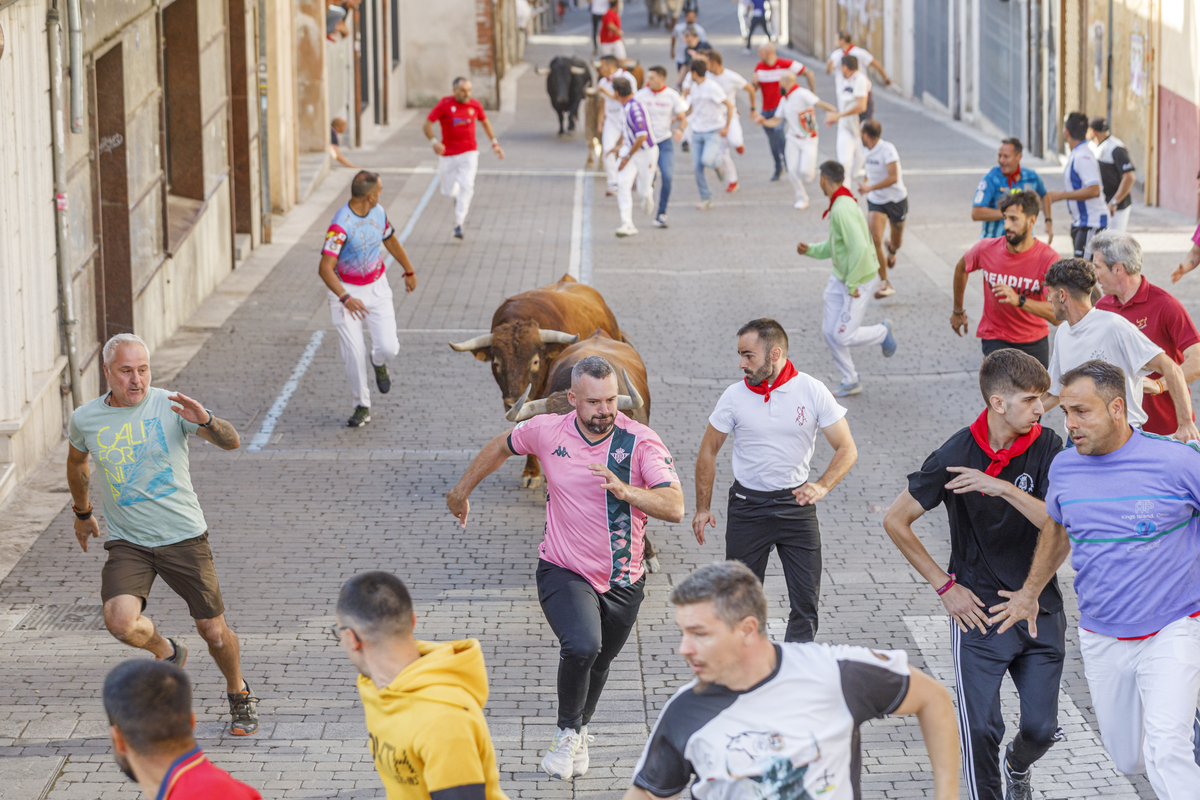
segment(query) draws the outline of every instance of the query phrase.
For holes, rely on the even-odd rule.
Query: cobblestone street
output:
[[[347,197],[351,170],[333,171],[290,249],[257,250],[246,267],[266,276],[221,325],[189,325],[156,360],[155,383],[196,398],[239,428],[243,445],[232,453],[192,439],[192,477],[206,516],[230,624],[240,636],[244,672],[261,700],[262,730],[249,740],[227,737],[228,709],[221,677],[179,598],[158,581],[147,611],[163,633],[188,642],[201,744],[213,761],[271,798],[383,798],[366,739],[354,668],[327,634],[340,583],[359,570],[384,569],[400,574],[415,594],[419,639],[479,638],[483,645],[492,691],[486,707],[505,791],[513,798],[619,797],[660,708],[691,672],[680,655],[668,590],[696,566],[724,557],[724,492],[732,480],[728,446],[719,457],[714,506],[720,524],[702,548],[692,536],[693,467],[708,415],[724,387],[739,379],[734,331],[751,317],[772,316],[788,329],[795,366],[834,386],[838,376],[821,333],[821,298],[830,263],[796,256],[795,243],[826,238],[819,186],[808,211],[794,211],[787,180],[772,183],[767,139],[742,110],[747,142],[737,194],[715,193],[715,209],[701,212],[689,155],[677,156],[669,229],[658,230],[637,210],[638,236],[618,240],[616,199],[604,197],[603,173],[585,172],[582,135],[559,137],[540,68],[557,54],[591,55],[586,11],[572,8],[557,35],[532,40],[513,109],[489,114],[508,156],[500,162],[484,146],[465,242],[453,240],[453,204],[433,187],[435,158],[421,133],[422,110],[355,161],[383,173],[383,204],[398,231],[412,224],[405,246],[422,283],[406,296],[399,268],[390,270],[401,340],[390,395],[374,395],[373,421],[361,430],[344,427],[353,406],[316,262],[328,221]],[[503,298],[556,280],[571,269],[601,292],[646,362],[653,402],[651,424],[674,454],[688,503],[685,524],[649,524],[664,570],[648,577],[638,625],[617,662],[592,726],[591,771],[569,784],[537,772],[540,756],[553,734],[558,647],[537,603],[533,572],[544,519],[544,491],[518,488],[522,459],[513,459],[473,493],[470,523],[461,531],[442,498],[480,446],[509,425],[488,366],[446,345],[485,331]],[[948,325],[953,264],[980,235],[969,209],[977,180],[995,163],[995,142],[876,87],[876,115],[901,155],[911,210],[894,278],[897,294],[871,306],[866,322],[894,319],[899,351],[886,362],[875,347],[855,352],[866,391],[843,401],[860,453],[855,469],[819,506],[825,555],[819,641],[907,649],[914,664],[952,684],[948,622],[935,596],[882,531],[882,514],[929,452],[979,414],[979,279],[968,290],[971,337],[958,339]],[[137,790],[113,764],[99,689],[108,670],[136,653],[108,635],[98,611],[103,548],[78,549],[68,505],[0,582],[0,798],[134,798]],[[1119,775],[1099,743],[1075,631],[1071,628],[1059,711],[1066,738],[1034,767],[1035,798],[1152,798],[1148,782]],[[863,798],[931,797],[932,782],[916,718],[881,720],[863,727]],[[1192,232],[1185,218],[1136,204],[1130,227],[1146,247],[1146,277],[1167,287]],[[755,60],[738,43],[734,3],[705,2],[703,20],[728,67],[749,76]],[[639,4],[626,20],[631,53],[644,67],[669,61],[665,31],[648,31]],[[782,638],[788,605],[777,557],[767,575],[772,633]],[[944,513],[923,517],[917,530],[942,564],[949,547]],[[1200,281],[1186,280],[1173,287],[1194,317],[1200,312]],[[1060,166],[1026,158],[1053,190],[1061,187]],[[1067,566],[1062,569],[1070,622],[1079,620]],[[1008,683],[1004,714],[1012,736],[1016,697]],[[201,346],[178,372],[164,358]],[[834,94],[822,64],[816,66],[818,95]],[[822,130],[820,160],[833,157],[835,136]],[[1054,247],[1069,249],[1063,209]],[[813,469],[823,468],[831,451],[821,440]],[[1062,427],[1057,409],[1046,424]]]

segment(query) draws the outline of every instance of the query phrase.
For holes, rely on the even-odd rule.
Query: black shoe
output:
[[[453,234],[454,238],[461,240],[464,238],[462,227],[456,225]]]
[[[783,169],[777,167],[775,172],[772,178],[770,179],[772,182],[780,180],[784,173]]]
[[[1003,762],[1006,786],[1005,800],[1032,800],[1031,779],[1031,774],[1028,769],[1023,773],[1018,773],[1011,769],[1008,760],[1008,756],[1011,749],[1011,743],[1006,750]]]
[[[167,641],[173,646],[173,654],[164,661],[180,668],[184,667],[187,661],[188,651],[186,645],[179,641],[167,637]]]
[[[689,144],[686,140],[681,143],[681,152],[689,152],[690,148],[689,149]]]
[[[348,421],[348,427],[362,427],[371,421],[370,409],[361,405],[356,407],[355,411]]]
[[[230,734],[236,736],[247,736],[255,734],[259,727],[259,717],[257,709],[257,699],[247,682],[243,681],[245,687],[244,691],[226,695],[229,701],[232,720],[230,726]]]
[[[374,366],[376,382],[378,389],[381,393],[385,394],[389,392],[391,387],[390,375],[386,365]]]

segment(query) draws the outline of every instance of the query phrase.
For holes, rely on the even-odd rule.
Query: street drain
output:
[[[88,631],[105,629],[102,605],[38,605],[31,608],[12,629],[15,630],[66,631]]]

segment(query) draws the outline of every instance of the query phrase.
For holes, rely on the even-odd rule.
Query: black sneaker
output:
[[[1006,750],[1003,762],[1006,785],[1005,800],[1032,800],[1031,779],[1031,773],[1028,769],[1021,774],[1011,769],[1008,760],[1008,756],[1011,749],[1011,743]]]
[[[361,405],[356,407],[354,412],[348,421],[348,427],[360,427],[364,426],[371,421],[370,409]]]
[[[377,366],[373,365],[374,367],[376,381],[379,391],[384,394],[389,393],[391,386],[390,375],[386,365]]]
[[[783,176],[784,172],[782,168],[776,168],[776,169],[771,179],[772,182],[777,181]]]
[[[246,690],[233,694],[227,694],[230,705],[230,711],[232,719],[230,726],[230,734],[236,736],[247,736],[255,734],[259,727],[259,717],[257,709],[257,699],[247,682],[243,681]]]
[[[180,668],[183,668],[187,661],[188,651],[186,645],[179,641],[167,637],[167,641],[173,646],[173,654],[168,658],[163,660]]]
[[[681,151],[687,153],[690,149],[689,144],[686,140],[681,143]]]
[[[461,240],[464,238],[462,227],[456,225],[453,234],[454,238]]]

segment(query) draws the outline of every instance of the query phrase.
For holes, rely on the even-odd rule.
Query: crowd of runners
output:
[[[704,209],[712,205],[705,169],[736,191],[735,155],[743,151],[739,91],[769,141],[775,181],[787,174],[802,209],[814,177],[828,200],[828,240],[797,245],[798,255],[832,260],[822,331],[843,380],[833,389],[795,367],[787,331],[774,319],[753,319],[729,334],[744,378],[721,393],[700,434],[691,522],[698,548],[718,522],[712,504],[717,457],[733,434],[723,559],[681,578],[671,590],[682,655],[695,675],[663,707],[632,773],[627,798],[698,797],[859,798],[859,725],[887,714],[916,715],[928,751],[936,798],[957,797],[961,766],[970,798],[1029,800],[1035,764],[1060,738],[1058,699],[1069,623],[1055,572],[1072,557],[1085,674],[1104,747],[1121,773],[1145,773],[1159,799],[1200,797],[1200,444],[1187,385],[1200,376],[1200,333],[1178,299],[1142,276],[1142,247],[1123,227],[1129,188],[1122,173],[1107,193],[1101,163],[1126,174],[1102,124],[1091,122],[1098,155],[1086,144],[1088,120],[1068,114],[1064,133],[1072,147],[1062,192],[1048,192],[1035,172],[1020,170],[1021,141],[1005,139],[973,202],[983,234],[956,265],[950,327],[960,337],[971,329],[962,301],[972,272],[987,284],[981,320],[980,414],[917,463],[882,526],[949,615],[957,710],[946,688],[909,664],[906,652],[814,643],[820,626],[821,502],[853,469],[859,456],[848,411],[837,399],[863,391],[850,348],[877,344],[886,358],[898,348],[891,321],[863,325],[870,298],[891,295],[888,274],[901,243],[908,202],[898,155],[871,111],[870,56],[844,35],[826,70],[839,76],[836,104],[817,99],[808,70],[765,45],[749,82],[699,41],[694,9],[684,19],[676,72],[652,66],[641,89],[615,56],[602,57],[600,89],[605,95],[604,155],[607,180],[630,236],[635,183],[646,211],[665,227],[675,144],[688,141]],[[240,446],[239,432],[197,400],[152,386],[148,349],[137,336],[119,333],[102,347],[108,393],[73,412],[67,469],[80,547],[101,533],[89,497],[94,459],[108,533],[101,591],[106,626],[115,638],[156,657],[123,663],[109,675],[102,694],[119,765],[151,798],[259,797],[208,762],[196,744],[185,643],[160,632],[145,612],[157,576],[182,598],[226,681],[231,735],[253,736],[259,728],[258,698],[241,671],[238,638],[227,623],[203,512],[191,484],[187,440],[193,434],[227,451]],[[685,494],[668,446],[652,429],[621,412],[617,370],[593,355],[575,363],[567,397],[573,413],[536,415],[488,441],[446,497],[449,512],[466,528],[473,489],[514,455],[537,456],[547,477],[546,521],[534,571],[539,603],[560,646],[555,732],[539,765],[551,777],[569,781],[589,771],[590,722],[602,707],[609,670],[633,630],[645,592],[644,540],[648,518],[679,524],[686,518]],[[384,571],[352,576],[341,589],[330,634],[357,668],[372,754],[389,798],[504,799],[485,714],[488,680],[482,647],[475,639],[436,643],[417,639],[418,613],[402,579]],[[370,359],[378,392],[391,389],[387,364],[400,350],[383,252],[397,261],[411,293],[418,275],[380,204],[381,178],[362,170],[329,228],[318,260],[353,399],[352,428],[370,422]],[[482,125],[498,158],[505,156],[468,81],[459,78],[425,122],[462,238],[477,167],[476,124]],[[781,562],[790,604],[783,643],[767,638],[766,566],[773,550]],[[913,530],[916,520],[944,505],[950,530],[950,562],[938,564]],[[1035,236],[1057,201],[1069,204],[1075,257],[1062,258]],[[1018,732],[1004,750],[999,691],[1008,673],[1022,701]],[[816,108],[838,127],[838,159],[816,164]],[[823,472],[811,472],[819,431],[833,451]],[[1175,281],[1200,264],[1199,230]]]

